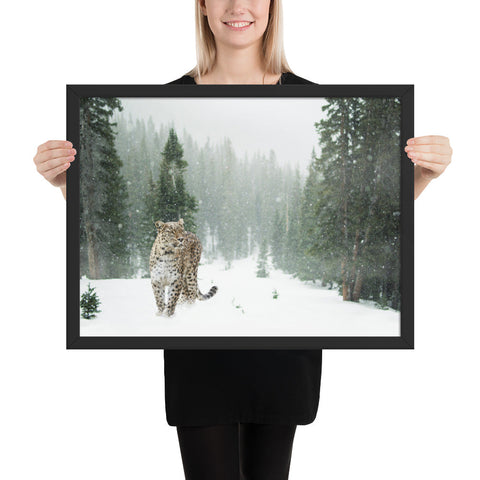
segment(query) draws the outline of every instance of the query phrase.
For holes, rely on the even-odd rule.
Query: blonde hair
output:
[[[263,38],[262,50],[266,72],[273,74],[278,74],[288,72],[293,73],[287,62],[284,50],[283,37],[283,12],[281,0],[270,0],[270,11],[269,18]],[[196,49],[197,65],[185,74],[194,77],[199,77],[211,71],[215,63],[216,57],[216,47],[214,35],[209,26],[207,16],[203,15],[199,1],[195,0],[195,19],[196,41]]]

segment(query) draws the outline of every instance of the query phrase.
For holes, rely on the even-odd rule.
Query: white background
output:
[[[38,175],[32,161],[37,145],[49,139],[65,139],[66,83],[164,83],[179,77],[194,65],[193,2],[46,1],[10,3],[2,9],[1,47],[2,51],[1,180],[2,244],[0,416],[1,451],[0,476],[9,480],[39,478],[81,480],[184,478],[175,428],[165,423],[162,350],[65,350],[65,204],[61,194]],[[415,204],[415,351],[325,351],[319,412],[314,424],[298,427],[293,449],[290,479],[425,479],[478,479],[479,394],[478,234],[478,202],[479,75],[475,71],[479,42],[473,1],[348,1],[284,0],[286,54],[294,73],[321,84],[392,83],[415,84],[415,135],[437,134],[449,136],[454,150],[453,161],[443,176],[433,181]]]

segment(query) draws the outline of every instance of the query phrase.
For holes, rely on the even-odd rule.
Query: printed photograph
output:
[[[401,103],[399,98],[346,97],[256,98],[84,97],[80,99],[80,147],[78,157],[80,201],[80,336],[243,337],[309,336],[400,337],[401,290],[400,285],[400,225]]]

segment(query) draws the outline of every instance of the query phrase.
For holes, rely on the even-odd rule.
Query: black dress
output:
[[[172,426],[191,426],[214,425],[239,422],[244,423],[292,424],[303,425],[313,422],[317,413],[319,400],[322,359],[322,350],[164,350],[165,393],[167,423]],[[314,83],[290,73],[283,73],[279,84],[310,84]],[[193,77],[185,75],[169,84],[195,84]]]

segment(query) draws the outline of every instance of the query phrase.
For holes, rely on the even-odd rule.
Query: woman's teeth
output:
[[[253,22],[244,22],[234,23],[226,22],[226,24],[231,26],[234,27],[246,27],[246,26],[251,24]]]
[[[244,27],[249,25],[254,22],[224,22],[228,25],[233,27],[238,28]]]

